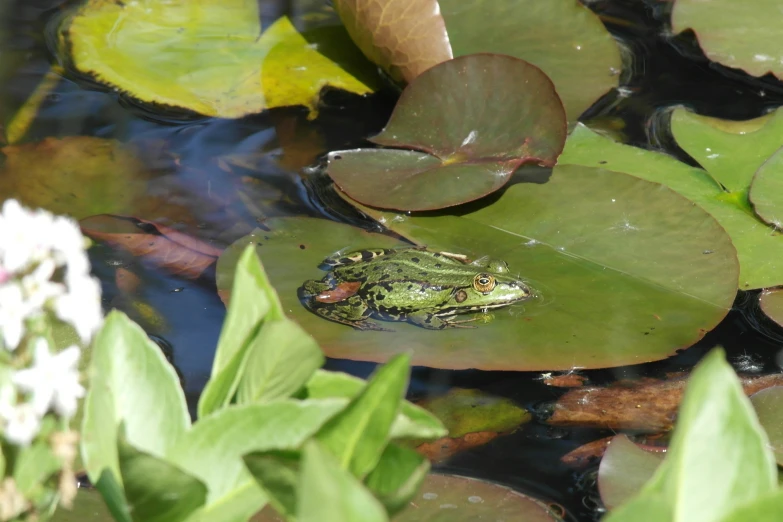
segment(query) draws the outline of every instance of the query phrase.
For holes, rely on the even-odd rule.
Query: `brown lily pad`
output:
[[[687,381],[688,375],[680,374],[669,380],[661,380],[646,378],[633,381],[626,380],[617,382],[607,387],[599,387],[591,386],[568,391],[556,402],[553,413],[547,421],[548,424],[561,427],[588,427],[608,429],[630,429],[648,432],[668,431],[672,429]],[[739,376],[746,394],[750,395],[766,388],[783,384],[783,373],[764,376]]]
[[[80,223],[83,233],[90,237],[125,249],[134,255],[170,272],[189,279],[196,279],[209,267],[217,262],[222,250],[202,241],[165,226],[133,218],[105,215],[99,215],[84,219]],[[144,229],[139,225],[148,225]]]
[[[497,190],[507,183],[515,170],[525,162],[552,166],[564,145],[567,131],[564,109],[551,81],[540,69],[522,60],[502,55],[478,54],[454,59],[427,70],[405,89],[386,128],[370,141],[395,149],[361,149],[331,152],[326,172],[343,191],[359,202],[374,207],[401,210],[427,210],[443,208],[478,199]]]
[[[335,0],[334,5],[351,37],[367,58],[387,71],[394,80],[409,82],[424,71],[437,64],[452,58],[451,46],[437,0],[421,0],[414,2],[407,0],[388,0],[381,2],[374,0]]]

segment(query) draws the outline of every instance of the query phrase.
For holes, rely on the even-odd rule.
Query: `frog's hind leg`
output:
[[[384,328],[370,318],[371,311],[359,296],[354,296],[326,306],[307,306],[311,311],[324,318],[332,321],[351,326],[356,329],[361,330],[394,331],[390,329]]]
[[[342,266],[365,261],[369,261],[386,255],[395,251],[395,249],[390,249],[379,248],[375,249],[365,249],[335,254],[326,258],[321,264],[332,267]]]
[[[407,315],[407,320],[411,323],[426,329],[430,329],[439,330],[451,328],[476,328],[476,326],[463,324],[475,321],[478,318],[474,318],[462,320],[454,320],[452,315],[446,319],[442,319],[430,312],[424,311],[417,312]]]

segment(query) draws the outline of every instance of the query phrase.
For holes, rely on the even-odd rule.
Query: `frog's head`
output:
[[[479,272],[474,276],[470,285],[458,288],[449,299],[447,306],[460,309],[479,310],[498,308],[529,298],[531,294],[530,289],[522,282],[508,275],[500,273]]]

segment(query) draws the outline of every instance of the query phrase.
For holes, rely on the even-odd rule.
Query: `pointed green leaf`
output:
[[[297,522],[383,522],[388,520],[385,509],[358,480],[341,466],[327,450],[314,441],[310,441],[304,446],[299,484],[299,500],[297,515]]]
[[[341,413],[325,424],[315,438],[337,458],[340,466],[358,477],[363,477],[375,467],[385,447],[390,439],[390,430],[400,408],[400,404],[407,389],[410,356],[403,353],[391,359],[388,363],[378,368],[368,381],[366,386]]]
[[[270,503],[278,513],[290,518],[296,514],[297,500],[297,487],[299,478],[301,459],[301,454],[297,451],[270,451],[251,453],[243,457],[245,465],[258,484],[270,496]]]
[[[206,501],[207,488],[200,481],[173,465],[154,456],[138,450],[120,440],[119,449],[119,459],[121,472],[124,480],[124,490],[134,522],[179,522],[184,520]]]
[[[403,510],[419,489],[430,468],[429,462],[425,457],[413,450],[391,443],[385,449],[377,465],[368,475],[365,480],[365,484],[385,507],[388,513],[392,515]]]

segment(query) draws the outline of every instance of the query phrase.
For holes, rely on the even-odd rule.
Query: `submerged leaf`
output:
[[[757,215],[767,223],[779,230],[783,230],[783,149],[778,149],[758,170],[754,176],[749,195],[750,200]]]
[[[452,58],[451,48],[443,19],[440,14],[438,0],[388,0],[381,2],[374,0],[335,0],[335,7],[353,40],[370,60],[385,69],[394,80],[409,82],[425,70],[437,64]]]
[[[514,171],[525,162],[552,166],[566,140],[566,124],[564,110],[551,82],[538,68],[524,61],[507,56],[482,54],[462,57],[438,65],[419,76],[403,93],[385,129],[371,141],[394,149],[363,149],[333,152],[329,156],[327,173],[343,191],[359,202],[376,207],[403,210],[428,210],[452,206],[479,198],[497,190],[507,183]]]
[[[759,304],[764,313],[771,319],[783,327],[783,289],[766,289],[759,295]]]
[[[288,18],[282,17],[262,33],[257,0],[247,0],[168,2],[145,0],[126,2],[91,0],[70,14],[60,30],[60,53],[69,52],[69,59],[78,71],[125,92],[144,102],[186,109],[208,116],[235,118],[274,107],[304,104],[315,117],[319,91],[326,85],[361,94],[373,92],[377,80],[373,72],[341,26],[323,27],[305,35],[297,32]]]
[[[665,456],[663,452],[645,451],[629,440],[626,435],[616,435],[610,442],[601,460],[598,472],[598,486],[602,501],[607,508],[612,509],[622,504],[637,494],[659,466]]]

